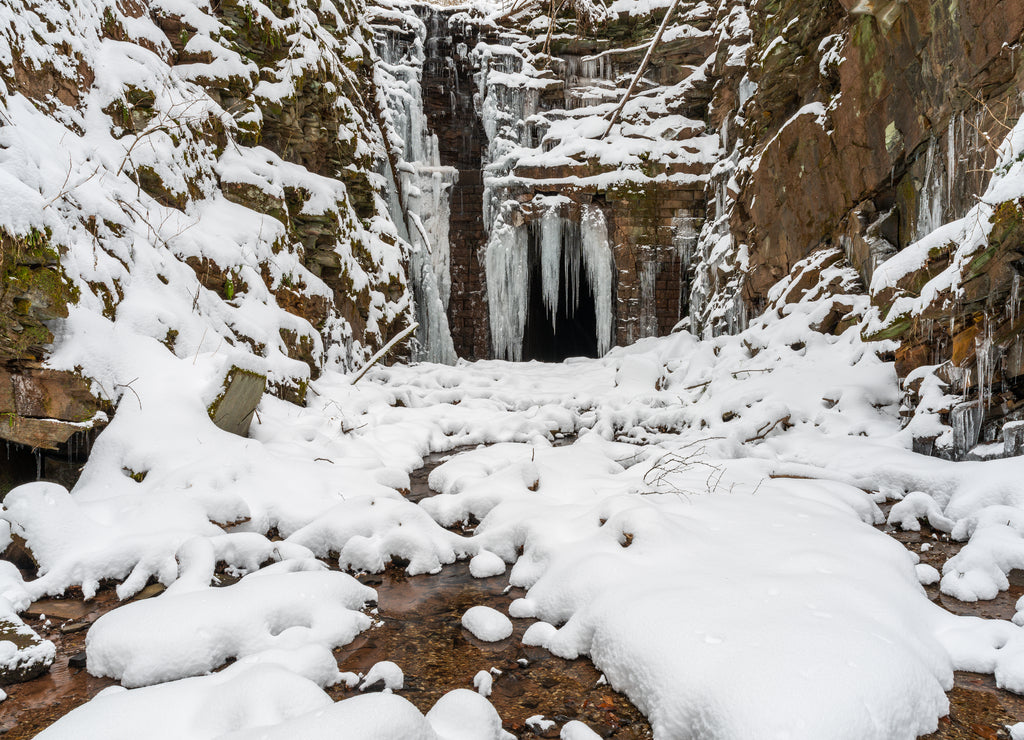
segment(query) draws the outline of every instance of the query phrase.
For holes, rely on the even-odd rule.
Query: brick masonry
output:
[[[483,269],[479,259],[487,239],[483,221],[483,180],[481,165],[486,136],[474,106],[475,83],[469,52],[459,55],[459,48],[472,50],[479,39],[478,28],[449,28],[446,14],[434,11],[424,18],[429,28],[422,82],[424,107],[431,130],[437,137],[442,165],[456,167],[460,175],[451,192],[449,233],[451,287],[448,316],[456,353],[464,359],[484,359],[489,357],[488,311]]]
[[[451,288],[448,316],[457,354],[467,360],[490,357],[487,298],[482,256],[487,237],[483,221],[483,181],[480,162],[487,138],[474,107],[475,81],[472,61],[469,52],[483,39],[477,27],[448,25],[448,13],[425,10],[423,18],[429,28],[422,84],[425,111],[432,130],[438,137],[441,164],[458,168],[460,175],[451,192],[450,254]],[[684,220],[698,233],[705,211],[705,187],[702,178],[686,183],[666,183],[631,192],[598,192],[590,190],[559,191],[579,203],[599,203],[607,218],[615,265],[615,344],[625,345],[645,336],[667,334],[687,314],[689,286],[679,242],[679,223]],[[535,193],[529,187],[505,195],[529,202]],[[556,167],[534,173],[517,171],[522,176],[560,177]],[[563,99],[541,102],[558,107],[566,105]]]

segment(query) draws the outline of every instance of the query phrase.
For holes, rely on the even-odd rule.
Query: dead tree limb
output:
[[[654,51],[667,27],[669,21],[679,3],[679,0],[673,0],[664,17],[647,51],[622,100],[613,112],[607,128],[601,138],[606,138],[621,114],[626,104],[632,95],[639,81],[645,72]]]
[[[391,340],[382,348],[378,352],[374,354],[364,367],[360,370],[351,382],[353,386],[381,359],[396,345],[407,337],[418,328],[419,324],[415,322]]]

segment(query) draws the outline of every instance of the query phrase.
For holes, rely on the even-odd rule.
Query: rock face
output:
[[[55,366],[50,352],[77,316],[92,316],[158,341],[178,357],[192,357],[218,343],[266,359],[272,371],[268,391],[301,405],[307,384],[326,367],[356,367],[413,320],[413,307],[407,267],[410,251],[389,210],[386,184],[379,173],[393,158],[394,125],[383,117],[374,71],[377,60],[360,4],[351,0],[333,2],[228,0],[170,5],[146,2],[44,0],[9,4],[0,11],[5,60],[0,65],[0,114],[4,121],[0,183],[0,437],[36,449],[65,449],[70,437],[114,410],[132,380],[71,351]],[[37,28],[48,29],[44,44]]]
[[[591,353],[684,326],[706,335],[742,329],[747,317],[774,305],[769,289],[784,277],[799,284],[823,254],[855,270],[874,313],[858,314],[866,340],[886,340],[905,384],[907,419],[937,418],[940,426],[916,425],[920,449],[957,457],[976,441],[1006,441],[1001,427],[1024,416],[1024,357],[1018,303],[1024,244],[1024,200],[995,186],[1011,166],[999,149],[1019,119],[1024,78],[1024,6],[1011,0],[958,2],[826,0],[681,0],[642,78],[633,80],[668,5],[615,3],[613,13],[581,0],[550,23],[543,2],[450,10],[396,0],[327,2],[231,0],[179,7],[141,2],[42,0],[1,11],[0,32],[14,52],[0,69],[10,197],[0,204],[0,408],[10,421],[0,436],[36,447],[59,448],[77,428],[117,404],[126,379],[98,377],[99,369],[44,373],[50,344],[79,310],[131,325],[182,358],[200,353],[209,330],[224,344],[267,360],[269,392],[301,405],[307,384],[327,366],[353,368],[416,319],[423,329],[409,357],[448,362],[464,358],[552,359]],[[17,152],[55,150],[69,143],[70,159],[18,160]],[[52,29],[52,49],[36,55],[33,23]],[[150,300],[168,308],[142,320],[133,310]],[[846,328],[854,321],[837,303],[831,323]],[[97,84],[95,69],[131,70]],[[33,406],[25,389],[41,387],[47,402]],[[628,86],[634,93],[608,125]],[[249,319],[253,304],[266,308],[259,322]]]
[[[610,284],[602,286],[582,262],[584,294],[596,304],[575,307],[611,324],[612,344],[667,332],[681,320],[705,335],[736,330],[769,305],[769,289],[824,249],[854,268],[878,315],[864,316],[865,338],[898,340],[893,356],[906,383],[908,420],[920,404],[921,368],[934,365],[948,401],[928,406],[947,429],[934,452],[955,456],[966,443],[1002,440],[1001,424],[1024,415],[1018,302],[1022,203],[1004,198],[983,214],[973,209],[990,184],[1002,141],[1019,119],[1024,78],[1024,7],[1003,0],[939,5],[921,0],[881,3],[785,0],[754,4],[725,0],[712,5],[682,1],[631,105],[625,107],[616,147],[640,153],[639,138],[648,137],[642,157],[610,151],[600,130],[573,124],[597,113],[607,122],[664,14],[663,8],[559,19],[551,36],[543,8],[532,6],[485,18],[471,12],[415,11],[428,19],[426,45],[440,59],[424,77],[436,91],[426,108],[439,142],[468,188],[475,188],[480,122],[486,135],[479,154],[483,183],[483,231],[465,227],[452,241],[451,273],[464,283],[452,296],[477,296],[463,276],[485,287],[480,300],[449,304],[448,316],[459,352],[480,357],[480,339],[486,326],[491,356],[530,357],[538,326],[549,320],[558,336],[561,306],[540,288],[551,243],[570,255],[588,216],[599,213],[605,222],[612,269]],[[921,262],[892,280],[875,271],[941,228],[969,216],[985,220],[984,239],[965,255],[966,235],[929,245]],[[977,399],[981,420],[953,443],[953,405]],[[929,298],[910,315],[893,309],[924,293]],[[472,117],[465,103],[471,69],[477,92]],[[684,115],[687,121],[658,128],[671,115]]]

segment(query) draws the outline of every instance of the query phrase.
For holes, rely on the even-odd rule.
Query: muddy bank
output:
[[[43,637],[52,641],[56,647],[56,658],[48,673],[32,681],[2,687],[9,697],[0,704],[0,733],[5,739],[18,740],[31,738],[72,710],[92,698],[103,689],[118,683],[111,678],[94,678],[85,671],[84,644],[88,626],[97,618],[120,604],[112,588],[99,593],[92,601],[84,602],[80,598],[48,599],[37,602],[21,615],[23,621]]]

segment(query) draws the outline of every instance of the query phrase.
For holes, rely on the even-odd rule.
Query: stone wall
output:
[[[422,82],[424,107],[431,129],[437,137],[441,164],[458,168],[459,176],[450,193],[450,221],[449,240],[451,289],[447,313],[455,349],[460,358],[483,359],[489,356],[486,292],[479,255],[487,239],[483,216],[483,195],[482,150],[486,145],[486,137],[474,106],[475,85],[472,62],[468,51],[475,47],[481,36],[479,29],[471,25],[449,25],[448,17],[452,14],[421,6],[418,10],[427,26],[427,38]]]

